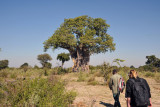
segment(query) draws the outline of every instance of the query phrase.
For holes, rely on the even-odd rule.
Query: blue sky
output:
[[[87,15],[94,18],[101,18],[105,19],[110,26],[108,32],[114,39],[114,43],[116,43],[116,50],[113,52],[108,52],[104,54],[96,54],[91,56],[90,63],[92,65],[101,65],[104,61],[111,63],[114,59],[119,58],[126,61],[120,64],[123,66],[129,66],[133,65],[136,67],[138,67],[145,64],[146,60],[146,56],[152,55],[156,55],[156,57],[160,58],[160,0],[110,0],[0,0],[0,47],[2,51],[0,53],[0,60],[7,59],[9,60],[9,67],[18,67],[26,62],[33,66],[36,65],[40,66],[39,62],[36,55],[43,54],[43,42],[49,38],[54,32],[64,21],[64,19],[77,17],[83,15]],[[56,60],[57,54],[68,51],[62,49],[53,51],[51,49],[46,52],[50,54],[53,59],[51,62],[53,66],[57,66],[62,63]],[[67,67],[73,66],[71,60],[63,65]]]

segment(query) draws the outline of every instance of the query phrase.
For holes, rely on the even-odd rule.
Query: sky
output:
[[[62,64],[56,59],[57,55],[63,52],[68,52],[67,50],[61,49],[53,51],[50,49],[44,53],[43,42],[52,36],[55,31],[64,21],[64,19],[73,18],[84,15],[94,18],[101,18],[107,21],[105,22],[110,25],[110,27],[107,32],[108,34],[112,36],[116,45],[116,50],[113,52],[109,52],[97,54],[93,54],[90,58],[90,65],[100,65],[106,62],[112,64],[113,60],[118,58],[126,61],[121,63],[121,66],[130,66],[132,65],[136,67],[143,66],[147,60],[146,56],[154,55],[158,58],[160,58],[160,0],[0,0],[0,49],[1,47],[0,56],[0,60],[9,60],[9,67],[20,67],[23,63],[27,63],[32,66],[36,65],[41,66],[40,62],[37,59],[37,55],[47,53],[54,59],[51,62],[54,67]],[[73,64],[71,60],[64,64],[65,67],[71,67]]]

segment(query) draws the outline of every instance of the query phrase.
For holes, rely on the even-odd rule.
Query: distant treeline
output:
[[[137,68],[136,68],[132,65],[129,67],[127,68],[138,69],[140,71],[147,71],[156,72],[160,72],[160,59],[155,56],[156,55],[152,55],[150,56],[146,56],[147,62],[146,60],[145,65],[141,66],[140,66]],[[42,67],[38,67],[36,64],[34,67],[32,67],[27,63],[22,64],[19,68],[24,69],[24,71],[27,71],[27,69],[32,68],[38,69],[40,68],[44,68],[51,69],[52,64],[48,62],[48,61],[52,60],[51,56],[47,54],[40,54],[42,55],[38,55],[37,59],[39,60],[42,65]],[[62,53],[64,54],[59,54],[57,57],[58,60],[62,61],[62,67],[64,64],[64,62],[69,60],[69,54]],[[8,60],[0,60],[0,69],[10,68],[8,66],[9,62]],[[103,66],[101,65],[93,66],[91,65],[89,66],[90,70],[97,69],[102,69]],[[116,68],[120,68],[117,66],[112,66],[112,67]],[[122,66],[121,68],[123,68]],[[66,57],[63,57],[64,56]],[[67,59],[64,59],[65,58]]]

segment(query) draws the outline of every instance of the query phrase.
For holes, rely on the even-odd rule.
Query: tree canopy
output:
[[[155,56],[156,55],[152,55],[150,56],[146,56],[147,60],[146,63],[147,65],[151,65],[156,67],[160,67],[160,59]]]
[[[118,59],[119,58],[113,60],[113,62],[116,62],[121,68],[120,62],[124,62],[126,60]]]
[[[78,68],[79,67],[84,66],[85,69],[87,64],[89,64],[89,58],[91,54],[97,53],[104,53],[108,51],[114,51],[115,49],[115,43],[113,43],[113,39],[108,33],[107,35],[107,31],[110,26],[111,25],[108,25],[104,19],[100,18],[93,18],[86,16],[78,16],[80,17],[65,19],[64,22],[60,26],[49,39],[44,42],[44,50],[47,51],[47,49],[51,48],[54,50],[60,48],[67,49],[70,53],[72,59],[74,63],[74,68]]]
[[[82,16],[74,18],[66,19],[65,19],[63,24],[56,30],[52,37],[51,37],[47,40],[44,43],[44,49],[46,50],[51,47],[54,49],[60,48],[69,49],[73,49],[73,50],[77,48],[77,46],[81,48],[84,47],[89,48],[90,54],[95,53],[105,52],[109,50],[111,51],[115,50],[115,45],[113,42],[113,38],[109,35],[106,33],[109,26],[111,25],[106,24],[106,21],[101,18],[94,18],[96,19],[86,16]]]
[[[8,67],[9,61],[7,60],[0,60],[0,69],[3,69]]]
[[[52,59],[50,55],[46,53],[44,54],[42,54],[38,55],[37,59],[39,60],[42,65],[43,68],[46,67],[48,68],[48,65],[50,69],[51,65],[48,61],[51,61]]]
[[[63,66],[65,61],[69,61],[70,60],[70,56],[69,58],[70,54],[62,53],[60,54],[58,54],[57,59],[58,60],[62,61],[62,68]]]
[[[28,67],[30,65],[27,63],[25,63],[21,65],[20,68]]]

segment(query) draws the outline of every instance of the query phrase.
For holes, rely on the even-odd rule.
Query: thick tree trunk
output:
[[[77,47],[76,51],[72,52],[74,51],[70,51],[71,57],[74,64],[72,68],[72,69],[74,72],[81,71],[85,71],[89,72],[89,63],[90,57],[88,49],[82,48]]]

